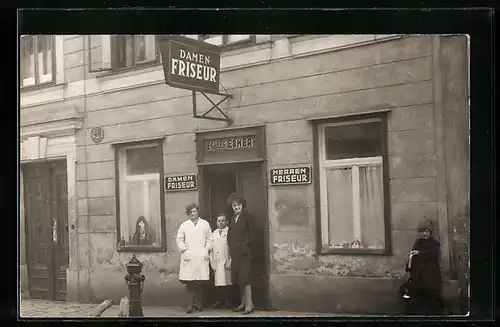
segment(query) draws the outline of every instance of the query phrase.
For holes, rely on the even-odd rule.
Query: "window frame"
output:
[[[158,253],[167,251],[166,236],[165,202],[164,189],[164,165],[163,138],[159,139],[154,139],[115,144],[114,143],[115,161],[115,183],[116,205],[116,219],[117,241],[117,252],[137,252],[150,253],[154,252]],[[123,150],[141,147],[146,147],[153,144],[157,147],[159,147],[160,153],[159,189],[160,201],[160,237],[161,245],[156,247],[141,245],[131,245],[121,246],[121,223],[120,174],[120,151]],[[126,180],[134,180],[134,177],[129,176]]]
[[[20,90],[22,91],[39,89],[55,85],[56,83],[57,64],[56,57],[56,42],[55,35],[47,34],[31,34],[27,35],[21,35],[19,39],[19,78]],[[22,67],[21,40],[26,37],[31,37],[33,40],[33,46],[35,55],[34,66],[34,83],[29,85],[23,85],[23,80],[21,71]],[[38,36],[49,36],[51,44],[51,78],[49,81],[39,82],[38,69],[39,64],[38,61]]]
[[[391,218],[391,208],[388,145],[388,137],[387,114],[383,112],[381,113],[376,113],[353,115],[343,117],[329,118],[313,120],[313,138],[315,191],[316,221],[316,253],[319,255],[381,255],[388,256],[392,255]],[[323,236],[325,232],[323,222],[325,213],[322,204],[322,199],[326,190],[324,186],[323,170],[326,162],[326,166],[333,167],[345,167],[356,163],[361,166],[371,165],[379,162],[379,157],[375,157],[332,160],[326,160],[324,132],[325,127],[360,123],[380,120],[381,129],[381,146],[382,152],[381,156],[382,170],[384,217],[384,234],[385,245],[384,249],[344,248],[332,248],[323,246]]]
[[[229,35],[230,34],[213,34],[217,36],[222,36],[222,44],[218,46],[221,50],[222,51],[220,52],[233,50],[250,46],[256,44],[256,35],[254,34],[249,34],[249,38],[247,39],[241,40],[234,42],[228,43]],[[207,35],[213,35],[211,34],[199,34],[201,35],[196,35],[198,36],[198,40],[203,41],[210,38],[211,37],[204,37]]]
[[[111,59],[111,66],[110,70],[114,72],[118,72],[130,70],[139,69],[160,64],[160,52],[159,35],[153,34],[144,34],[144,36],[149,36],[154,35],[155,53],[155,59],[145,60],[141,62],[136,62],[135,53],[135,36],[143,34],[119,34],[117,35],[110,35],[110,44],[111,51],[110,55]],[[134,56],[132,57],[133,62],[130,66],[120,67],[116,67],[117,62],[118,62],[117,58],[119,53],[118,48],[117,37],[125,38],[128,36],[132,36],[132,44]]]

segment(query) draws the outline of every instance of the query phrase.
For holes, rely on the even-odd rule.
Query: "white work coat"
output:
[[[181,253],[181,258],[179,274],[179,279],[183,281],[209,280],[209,252],[212,248],[212,235],[210,225],[206,220],[199,218],[196,225],[190,220],[185,221],[179,228],[176,240],[177,245]]]
[[[230,264],[231,259],[230,258],[228,245],[227,238],[228,226],[222,229],[222,234],[220,229],[215,229],[212,234],[213,240],[213,248],[210,254],[210,263],[214,272],[214,282],[215,286],[223,286],[232,285],[231,276],[231,270],[224,267],[227,260]]]

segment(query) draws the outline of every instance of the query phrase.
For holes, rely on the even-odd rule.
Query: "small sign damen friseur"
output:
[[[196,174],[187,174],[185,175],[181,175],[171,176],[165,177],[165,191],[174,191],[197,190],[197,178]]]
[[[270,185],[288,185],[307,184],[311,183],[311,166],[301,166],[303,167],[285,168],[274,168],[270,170]]]

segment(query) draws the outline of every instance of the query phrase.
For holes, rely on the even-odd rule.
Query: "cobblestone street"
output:
[[[82,318],[89,317],[89,315],[99,304],[56,302],[41,300],[37,300],[25,299],[21,300],[20,313],[21,318],[47,318],[51,317],[78,318]],[[204,311],[187,315],[184,308],[180,307],[162,307],[144,306],[143,310],[145,317],[236,317],[248,318],[255,317],[305,317],[323,316],[321,317],[335,316],[335,314],[274,311],[256,311],[249,315],[243,315],[240,313],[235,313],[230,310],[208,309]],[[100,317],[107,318],[118,317],[119,304],[115,304],[106,310]]]

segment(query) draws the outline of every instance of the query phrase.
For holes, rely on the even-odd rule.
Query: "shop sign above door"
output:
[[[270,182],[270,185],[288,185],[311,184],[311,166],[301,166],[303,167],[283,168],[274,168],[270,170],[270,174],[269,178]]]
[[[170,191],[174,191],[197,190],[197,174],[187,174],[183,175],[170,176],[165,177],[165,191],[169,192]]]
[[[172,87],[217,94],[219,93],[220,61],[220,51],[219,47],[202,41],[180,36],[169,35],[162,38],[160,44],[162,60],[165,77],[165,82]]]

